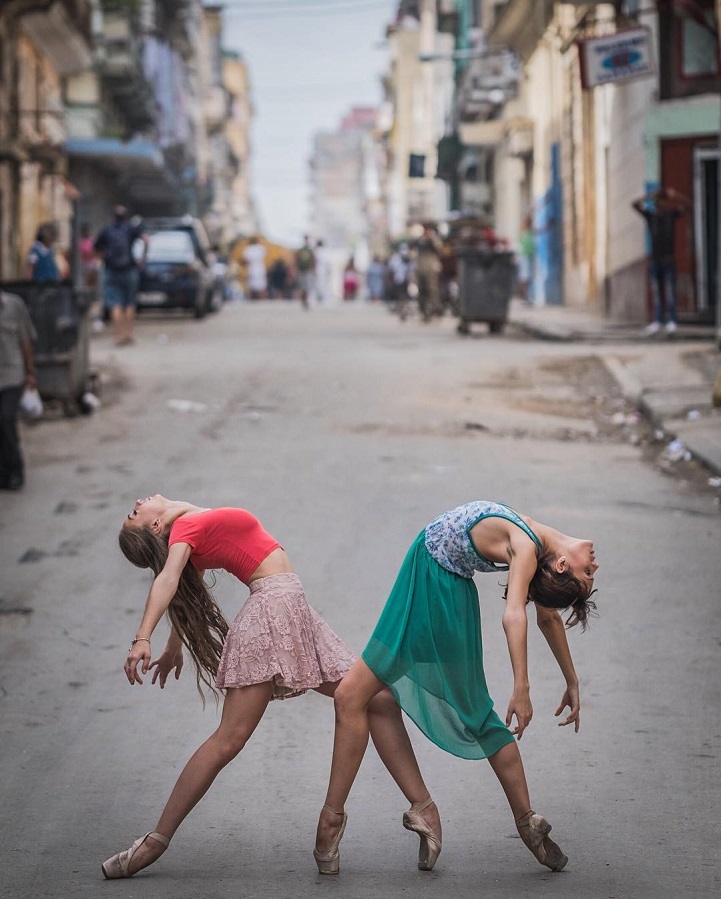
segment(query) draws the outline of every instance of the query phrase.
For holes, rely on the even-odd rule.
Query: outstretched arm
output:
[[[578,679],[569,648],[564,623],[558,610],[546,608],[536,605],[537,623],[558,663],[567,685],[560,704],[555,713],[556,717],[561,715],[565,707],[569,707],[569,714],[565,720],[559,722],[559,727],[574,723],[574,731],[578,732],[580,725],[580,699]]]
[[[533,715],[530,693],[527,662],[527,622],[526,605],[529,584],[536,569],[535,547],[522,545],[516,548],[512,543],[512,552],[505,610],[503,616],[503,625],[507,641],[514,679],[514,687],[506,715],[506,723],[510,728],[515,714],[517,725],[511,732],[520,740]]]
[[[125,672],[131,685],[136,682],[142,684],[142,680],[137,669],[138,664],[142,662],[141,669],[143,675],[148,673],[151,659],[150,639],[154,630],[176,593],[181,574],[191,554],[191,547],[184,543],[175,543],[169,547],[168,558],[162,571],[155,577],[148,596],[142,621],[136,635],[136,642],[131,647],[124,665]]]

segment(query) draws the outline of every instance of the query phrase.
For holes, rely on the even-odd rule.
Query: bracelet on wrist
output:
[[[150,638],[144,637],[136,637],[131,640],[130,646],[131,650],[135,645],[138,642],[144,641],[149,643],[150,645]]]

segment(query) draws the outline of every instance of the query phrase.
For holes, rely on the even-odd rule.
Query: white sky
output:
[[[379,77],[388,67],[387,49],[383,46],[386,28],[397,8],[397,0],[223,0],[224,48],[240,52],[248,63],[255,113],[252,131],[251,181],[264,236],[292,246],[299,244],[308,229],[310,187],[308,163],[311,154],[313,134],[320,130],[335,130],[344,114],[354,105],[377,105],[382,99]]]

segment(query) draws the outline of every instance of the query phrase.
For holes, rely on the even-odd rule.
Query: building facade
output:
[[[647,238],[644,220],[633,210],[630,202],[658,186],[671,187],[688,198],[691,207],[676,228],[679,319],[695,323],[714,320],[718,271],[719,72],[718,24],[713,0],[618,0],[614,3],[558,3],[551,0],[511,0],[502,4],[459,0],[456,34],[456,48],[471,47],[470,35],[475,35],[475,52],[456,79],[457,128],[463,155],[476,154],[489,216],[497,232],[516,246],[524,218],[531,216],[537,247],[533,291],[534,302],[591,307],[619,321],[645,323],[650,315],[647,269]],[[633,37],[650,61],[633,69],[619,53],[605,59],[606,75],[589,81],[590,49],[619,46]],[[514,80],[512,63],[504,78],[498,64],[502,53],[516,58]]]
[[[67,241],[75,191],[68,180],[68,165],[63,146],[67,131],[63,100],[63,81],[89,65],[92,59],[92,6],[89,0],[57,0],[44,6],[30,0],[11,0],[0,5],[0,280],[17,278],[24,273],[26,256],[40,222],[55,221],[61,226],[60,239]]]
[[[69,249],[72,241],[71,223],[87,223],[93,232],[106,223],[113,206],[121,202],[141,217],[189,214],[202,218],[216,243],[228,243],[255,223],[249,176],[250,105],[247,72],[238,60],[226,66],[221,8],[193,0],[7,0],[0,8],[0,280],[21,276],[24,259],[39,223],[53,220],[60,228],[60,248]],[[233,65],[244,70],[231,74]]]

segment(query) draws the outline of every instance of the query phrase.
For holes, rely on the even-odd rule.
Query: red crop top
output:
[[[169,545],[186,542],[192,549],[190,560],[196,569],[225,569],[246,584],[259,564],[274,550],[282,547],[262,526],[256,517],[246,510],[238,508],[220,508],[198,513],[186,514],[177,519],[170,528]]]

